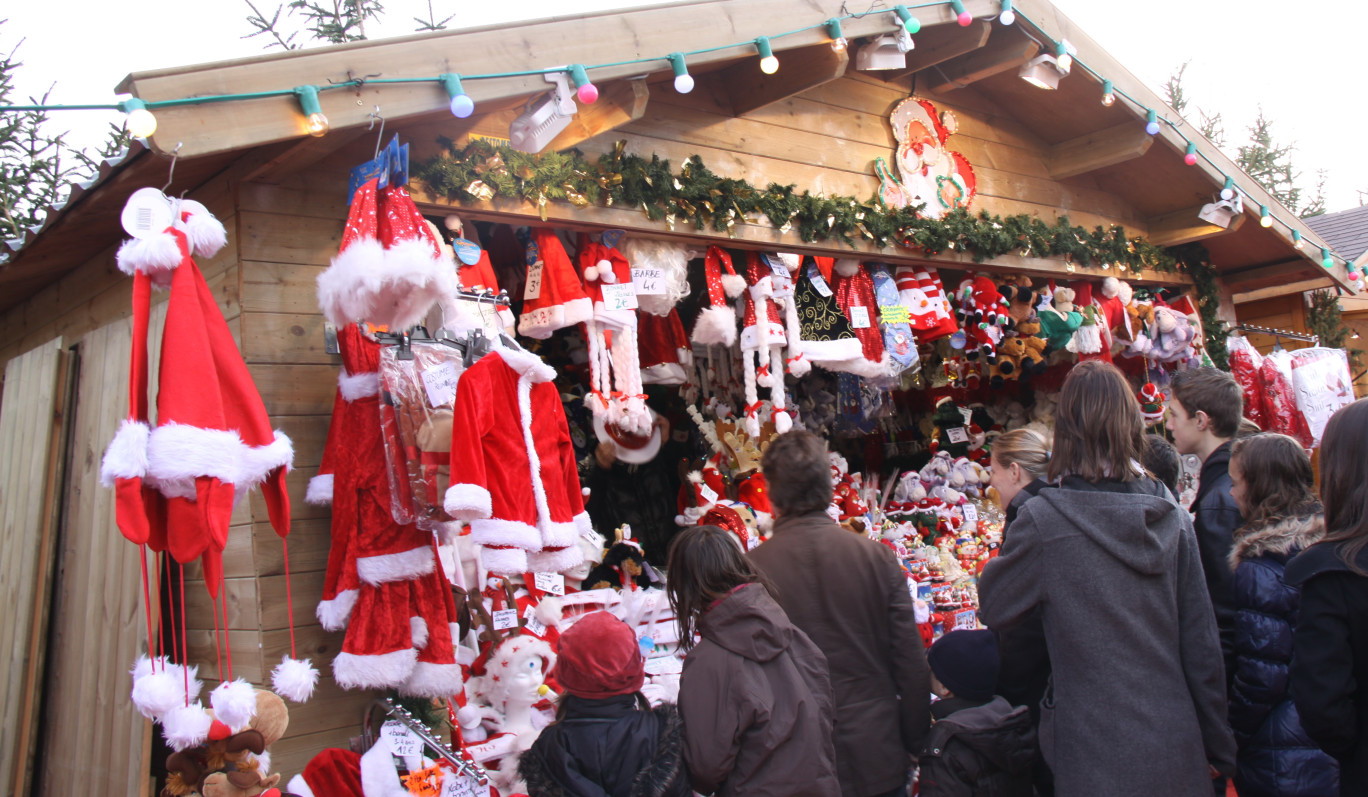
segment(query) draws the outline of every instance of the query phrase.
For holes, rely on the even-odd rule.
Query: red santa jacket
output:
[[[581,563],[582,555],[574,540],[592,528],[584,507],[573,449],[560,396],[552,381],[556,372],[530,352],[500,348],[464,371],[459,381],[454,416],[451,456],[451,485],[445,494],[444,507],[451,516],[470,524],[472,541],[484,545],[483,564],[493,573],[559,572]]]

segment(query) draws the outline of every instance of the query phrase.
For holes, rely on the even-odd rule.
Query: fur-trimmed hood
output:
[[[1324,536],[1325,530],[1322,514],[1313,515],[1285,518],[1269,525],[1258,528],[1245,527],[1236,531],[1233,545],[1228,558],[1229,565],[1233,571],[1242,562],[1267,554],[1287,555],[1295,551],[1305,550]]]

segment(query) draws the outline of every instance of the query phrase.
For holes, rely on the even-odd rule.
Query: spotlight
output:
[[[540,152],[562,131],[569,125],[577,110],[569,85],[568,74],[562,70],[544,74],[544,79],[556,86],[551,92],[529,101],[525,111],[510,124],[510,145],[517,150],[530,153]]]
[[[855,68],[860,71],[873,71],[903,69],[907,66],[906,53],[914,49],[914,42],[904,26],[899,25],[894,32],[881,35],[859,48],[856,53]]]
[[[1055,56],[1047,53],[1037,56],[1023,65],[1019,72],[1019,77],[1029,83],[1039,88],[1053,90],[1058,88],[1059,81],[1069,73],[1068,69],[1062,67]]]
[[[1242,200],[1238,196],[1233,199],[1223,199],[1204,205],[1198,214],[1200,219],[1210,224],[1224,228],[1229,229],[1234,222],[1243,212]]]

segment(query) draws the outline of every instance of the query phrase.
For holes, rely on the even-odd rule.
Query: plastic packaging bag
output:
[[[1299,441],[1307,449],[1313,448],[1313,439],[1297,403],[1296,392],[1293,385],[1292,355],[1284,350],[1277,350],[1262,359],[1261,378],[1263,386],[1263,398],[1268,420],[1265,430],[1285,434]]]
[[[1262,356],[1243,335],[1230,335],[1227,339],[1228,360],[1231,372],[1242,391],[1244,400],[1244,416],[1254,422],[1262,429],[1270,429],[1267,414],[1264,404],[1261,374]]]
[[[415,523],[421,528],[432,530],[452,520],[442,508],[444,494],[449,482],[449,464],[453,413],[457,382],[464,369],[462,352],[438,341],[411,340],[409,349],[413,359],[399,359],[400,346],[384,345],[380,353],[381,402],[380,409],[387,468],[391,490],[391,514],[397,523]]]
[[[1292,351],[1292,382],[1295,392],[1297,405],[1303,417],[1314,446],[1319,446],[1324,429],[1330,417],[1339,409],[1355,401],[1346,352],[1342,349],[1318,347]]]

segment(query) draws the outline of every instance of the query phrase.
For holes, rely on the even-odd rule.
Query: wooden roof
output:
[[[1017,0],[1018,24],[1008,27],[995,22],[1000,0],[964,0],[976,22],[964,29],[955,24],[949,5],[914,10],[924,26],[905,72],[870,73],[908,92],[959,99],[965,85],[1056,153],[1049,166],[1058,181],[1116,196],[1144,219],[1156,244],[1200,239],[1236,294],[1294,282],[1353,287],[1342,268],[1327,272],[1319,266],[1319,237],[1188,125],[1181,128],[1214,163],[1184,166],[1182,135],[1167,124],[1154,139],[1143,135],[1143,116],[1120,100],[1110,108],[1100,105],[1100,83],[1077,66],[1054,92],[1031,88],[1015,76],[1019,65],[1040,50],[1040,41],[1066,39],[1077,48],[1077,59],[1113,81],[1117,90],[1170,119],[1177,118],[1160,99],[1046,0]],[[728,79],[730,70],[753,66],[755,47],[741,42],[842,14],[842,0],[811,0],[798,20],[791,0],[700,0],[619,12],[564,17],[257,56],[252,58],[131,74],[117,88],[147,101],[279,90],[378,75],[381,79],[432,77],[441,73],[504,74],[565,64],[654,58],[676,50],[709,50],[687,59],[693,74],[721,73],[719,82],[729,87],[729,111],[737,117],[821,84],[846,70],[845,57],[834,60],[824,31],[812,30],[771,40],[786,66],[767,81]],[[390,125],[451,122],[445,92],[435,83],[370,83],[320,94],[332,128],[324,139],[308,139],[293,95],[156,109],[158,129],[148,145],[161,154],[180,148],[177,184],[206,179],[246,151],[260,149],[282,162],[326,157],[362,135],[377,104]],[[1256,218],[1263,203],[1315,245],[1300,253],[1291,244],[1289,230],[1249,223],[1224,232],[1197,222],[1196,212],[1218,192],[1226,173],[1252,200],[1245,209]],[[69,255],[48,242],[60,236],[52,225],[0,267],[0,295],[12,284],[29,294],[43,281],[57,278],[34,262],[59,268]],[[464,88],[476,103],[477,115],[505,114],[548,86],[540,74],[465,81]],[[648,73],[654,82],[670,75],[667,60],[594,68],[593,79],[605,95],[615,92],[630,107],[635,77]],[[110,236],[90,245],[92,252],[108,246],[119,230],[113,221],[128,191],[97,191],[100,201],[85,198],[83,214],[97,211]],[[841,23],[851,42],[890,30],[891,13],[882,11]],[[150,165],[120,170],[125,185],[159,184],[164,160],[140,157]],[[580,140],[630,119],[596,119]]]

